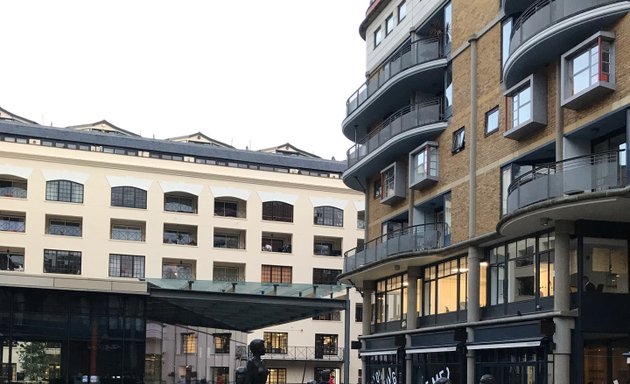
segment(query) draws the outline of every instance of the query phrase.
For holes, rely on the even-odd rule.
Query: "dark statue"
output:
[[[494,378],[492,375],[488,374],[484,374],[481,378],[480,380],[480,384],[494,384],[496,383]]]
[[[265,384],[267,380],[268,371],[261,357],[266,352],[265,349],[264,341],[260,339],[255,339],[250,342],[249,347],[252,357],[247,362],[246,366],[237,368],[236,373],[236,384]]]

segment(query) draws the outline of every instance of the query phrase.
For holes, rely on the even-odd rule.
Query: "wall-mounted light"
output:
[[[541,226],[546,227],[551,223],[552,219],[547,217],[544,217],[540,219],[540,222]]]

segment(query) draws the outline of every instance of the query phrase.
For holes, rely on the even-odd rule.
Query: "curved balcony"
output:
[[[549,62],[597,31],[608,25],[630,10],[630,1],[624,0],[539,0],[532,3],[513,24],[512,36],[510,42],[510,54],[504,67],[504,81],[507,89],[511,87],[527,75],[533,72],[533,69]]]
[[[437,94],[443,91],[443,81],[441,73],[446,66],[445,51],[443,44],[436,38],[430,38],[416,41],[400,49],[385,62],[372,72],[368,80],[357,89],[348,99],[346,104],[347,116],[343,123],[343,131],[345,136],[352,140],[356,138],[355,134],[361,136],[366,135],[369,124],[393,110],[397,109],[407,101],[411,92],[424,88],[427,93]]]
[[[450,232],[448,224],[444,223],[433,223],[431,224],[423,224],[410,227],[381,236],[366,243],[361,247],[354,248],[348,251],[344,254],[344,274],[350,273],[362,268],[401,254],[405,253],[438,249],[450,244]]]
[[[625,150],[616,150],[577,157],[554,163],[541,165],[515,179],[508,188],[507,203],[507,214],[498,225],[503,235],[519,234],[523,230],[530,232],[536,229],[542,229],[554,220],[576,220],[581,219],[615,221],[629,221],[627,213],[630,206],[630,200],[623,196],[629,194],[625,191],[626,179]]]
[[[360,140],[347,151],[347,163],[348,167],[343,176],[344,183],[353,189],[360,190],[361,186],[357,180],[361,180],[372,175],[391,163],[402,154],[407,154],[423,142],[431,140],[440,134],[447,126],[444,111],[444,100],[441,96],[421,103],[409,105],[396,112],[371,132]]]
[[[506,16],[523,12],[527,7],[531,5],[532,1],[533,2],[537,0],[503,0],[503,9]]]

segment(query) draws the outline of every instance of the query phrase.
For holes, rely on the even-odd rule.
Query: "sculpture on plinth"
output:
[[[265,384],[268,376],[268,371],[261,357],[266,352],[264,342],[262,339],[255,339],[250,342],[249,347],[252,357],[247,362],[246,366],[237,368],[236,373],[236,384]]]

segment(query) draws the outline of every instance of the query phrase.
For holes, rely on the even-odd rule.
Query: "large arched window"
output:
[[[145,190],[134,187],[128,186],[120,186],[111,188],[111,205],[121,207],[137,208],[146,209],[147,205],[147,193]]]
[[[343,210],[335,207],[329,206],[314,207],[314,224],[319,225],[343,227]]]
[[[59,201],[77,203],[83,203],[84,187],[82,184],[67,180],[52,180],[46,182],[46,200],[53,201]]]
[[[293,222],[293,205],[279,201],[271,201],[267,202],[263,202],[263,220],[267,220],[289,222]]]

